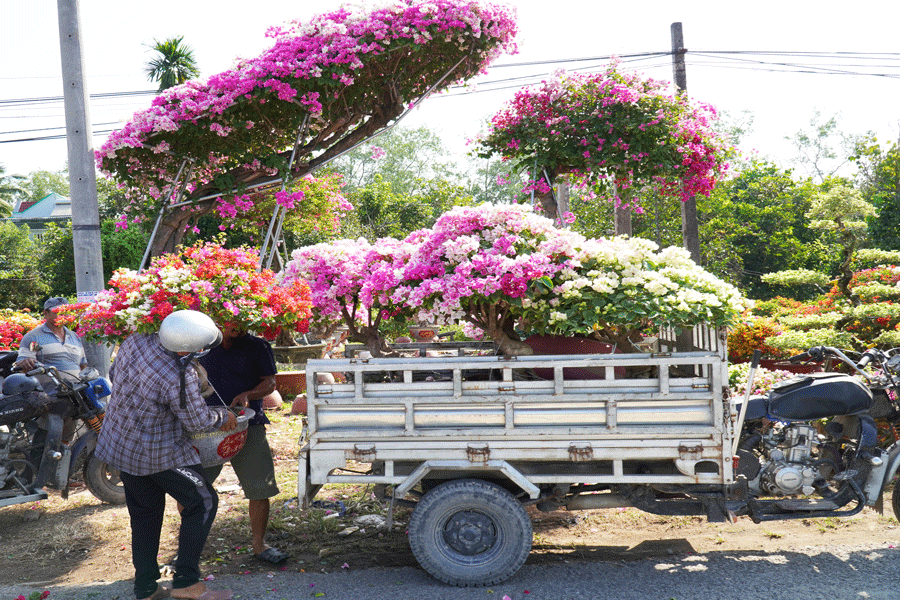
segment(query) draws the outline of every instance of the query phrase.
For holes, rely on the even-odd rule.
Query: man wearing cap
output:
[[[17,365],[25,372],[32,370],[37,363],[55,367],[61,372],[77,376],[82,369],[88,366],[83,346],[79,337],[69,329],[56,323],[57,317],[56,309],[69,303],[64,297],[51,297],[44,304],[43,315],[45,322],[27,333],[21,339],[18,354]],[[38,376],[46,392],[53,392],[55,388],[54,382],[46,376]]]

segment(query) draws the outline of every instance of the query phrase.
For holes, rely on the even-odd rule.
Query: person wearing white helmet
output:
[[[164,319],[158,334],[132,334],[120,345],[111,373],[114,385],[95,452],[99,459],[120,470],[131,522],[133,563],[135,568],[134,590],[136,598],[156,600],[168,597],[208,600],[224,600],[232,597],[230,590],[208,590],[200,575],[199,560],[217,511],[218,497],[200,465],[200,458],[189,438],[189,432],[215,430],[230,431],[238,426],[234,413],[210,409],[200,394],[198,374],[193,365],[194,358],[221,342],[221,333],[209,317],[199,312],[183,310],[174,312]],[[171,588],[157,584],[161,576],[157,559],[166,495],[171,495],[182,507],[177,560]]]

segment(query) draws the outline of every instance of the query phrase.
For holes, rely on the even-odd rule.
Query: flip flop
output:
[[[269,547],[261,553],[254,555],[257,559],[273,564],[279,564],[289,558],[289,555],[273,547]]]

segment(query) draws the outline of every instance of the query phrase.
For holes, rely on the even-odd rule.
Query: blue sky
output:
[[[849,134],[874,130],[883,142],[896,141],[900,132],[900,59],[895,30],[900,14],[900,3],[864,0],[853,3],[853,11],[834,12],[817,3],[762,0],[753,3],[577,0],[536,1],[511,2],[519,12],[519,55],[501,57],[489,74],[480,78],[476,92],[455,91],[429,100],[404,122],[410,126],[426,125],[438,131],[453,150],[463,151],[465,139],[476,135],[484,119],[496,112],[520,84],[537,81],[557,69],[598,68],[606,62],[603,58],[558,64],[533,64],[543,61],[669,51],[671,22],[681,21],[684,31],[689,95],[731,114],[753,113],[753,134],[746,138],[741,149],[754,150],[786,166],[794,151],[783,138],[806,126],[816,108],[826,117],[840,113],[840,128]],[[227,69],[237,57],[253,57],[266,47],[265,28],[337,7],[341,2],[324,0],[313,3],[279,0],[255,0],[250,11],[246,2],[195,0],[80,0],[88,93],[117,95],[91,101],[91,116],[95,131],[111,129],[151,102],[151,95],[122,96],[117,94],[154,89],[142,73],[152,39],[181,35],[194,47],[204,77]],[[63,103],[51,99],[62,96],[56,0],[0,0],[0,141],[63,133]],[[0,161],[10,174],[61,168],[66,160],[65,140],[0,143]],[[627,59],[625,65],[654,78],[672,80],[670,56]],[[721,54],[728,51],[804,52],[804,56],[764,54]],[[860,52],[862,56],[813,56],[817,53]],[[102,145],[105,135],[94,137],[95,148]],[[511,63],[532,63],[518,67],[500,67]],[[885,76],[861,75],[876,72]]]

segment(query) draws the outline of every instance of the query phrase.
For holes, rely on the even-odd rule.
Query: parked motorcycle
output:
[[[104,413],[103,398],[110,395],[109,385],[94,368],[85,369],[76,377],[41,364],[27,373],[14,372],[12,366],[16,358],[16,352],[0,353],[0,375],[4,375],[0,400],[0,507],[47,498],[45,486],[58,489],[63,498],[67,498],[70,478],[79,471],[83,474],[85,487],[104,503],[124,504],[124,491],[117,471],[95,457],[94,452]],[[35,376],[40,374],[48,376],[55,383],[55,391],[47,395]],[[75,425],[74,434],[69,430]]]
[[[736,444],[736,484],[729,490],[728,509],[736,515],[748,515],[756,522],[794,518],[849,516],[859,512],[867,505],[880,505],[882,494],[900,467],[900,442],[895,441],[885,448],[879,448],[876,418],[900,427],[900,409],[897,401],[900,388],[900,348],[888,351],[868,350],[856,362],[838,348],[819,346],[789,359],[795,363],[809,361],[824,362],[853,374],[830,371],[801,375],[777,384],[767,395],[750,398],[748,393],[738,410],[739,439]],[[895,515],[900,515],[900,493],[894,492],[892,505]],[[751,367],[751,383],[755,369]]]

